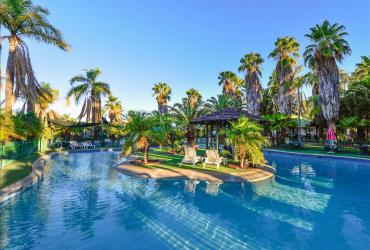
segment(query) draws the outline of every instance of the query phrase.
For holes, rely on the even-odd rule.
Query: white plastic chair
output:
[[[81,148],[81,145],[75,141],[70,141],[69,143],[70,145],[68,146],[72,149]]]
[[[190,146],[184,146],[185,156],[182,160],[180,164],[180,168],[184,163],[191,164],[192,164],[194,168],[196,163],[201,161],[202,159],[202,157],[198,157],[196,154],[196,151],[194,147]]]
[[[88,142],[82,142],[81,145],[82,143],[82,147],[87,149],[90,148],[95,148],[95,144],[94,146],[90,141],[90,143]]]
[[[203,168],[205,168],[206,164],[212,164],[217,166],[217,168],[218,170],[220,165],[223,161],[223,157],[220,157],[217,150],[206,150],[206,158],[204,160],[203,164]]]

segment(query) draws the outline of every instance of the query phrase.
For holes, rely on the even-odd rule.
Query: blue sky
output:
[[[50,21],[63,31],[66,40],[72,45],[72,51],[68,53],[60,51],[56,48],[30,41],[29,47],[35,70],[40,81],[49,82],[64,95],[70,86],[69,78],[87,68],[99,67],[103,72],[101,79],[111,84],[112,92],[122,101],[125,109],[151,110],[156,108],[156,103],[151,90],[152,85],[159,81],[167,82],[173,90],[172,103],[180,100],[186,90],[193,87],[198,89],[206,99],[221,92],[217,78],[219,72],[225,70],[236,71],[241,57],[248,52],[258,52],[264,57],[263,72],[263,86],[276,64],[273,60],[267,58],[274,46],[275,38],[288,35],[295,37],[303,50],[309,41],[303,37],[310,27],[327,19],[345,25],[349,33],[348,40],[352,48],[352,55],[347,58],[341,67],[348,71],[352,71],[362,55],[370,55],[370,1],[321,0],[301,1],[285,1],[263,0],[258,1],[238,0],[134,0],[130,1],[120,0],[73,0],[56,1],[44,0],[35,0],[36,3],[48,8],[51,12]],[[77,114],[77,108],[72,105],[65,113]],[[61,111],[65,109],[59,101],[57,110]]]

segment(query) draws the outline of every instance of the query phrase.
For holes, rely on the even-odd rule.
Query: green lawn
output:
[[[322,145],[310,144],[306,143],[308,144],[304,144],[304,148],[302,149],[296,149],[278,148],[274,148],[274,149],[283,151],[292,152],[304,153],[311,154],[318,154],[334,156],[345,156],[350,157],[361,158],[370,159],[370,155],[362,155],[358,152],[360,152],[358,148],[348,147],[341,147],[339,151],[334,153],[325,151],[323,146]]]
[[[161,160],[162,162],[161,164],[153,166],[148,166],[152,168],[154,168],[152,167],[171,169],[179,169],[180,167],[180,163],[183,158],[183,155],[175,154],[176,155],[169,154],[171,153],[164,152],[159,149],[156,149],[149,152],[149,159],[152,160]],[[207,165],[204,169],[201,163],[198,163],[195,168],[190,164],[183,164],[181,168],[184,169],[191,169],[204,170],[217,172],[230,173],[236,173],[244,171],[246,170],[241,169],[234,169],[226,167],[221,165],[219,169],[216,168],[216,165]],[[197,152],[198,156],[204,156],[204,150],[198,150]],[[140,153],[138,153],[138,155],[143,155]]]
[[[27,159],[18,161],[11,164],[1,169],[0,170],[0,189],[16,182],[17,181],[22,179],[31,173],[32,167],[31,169],[32,163],[41,155],[37,153],[35,153],[28,157]]]

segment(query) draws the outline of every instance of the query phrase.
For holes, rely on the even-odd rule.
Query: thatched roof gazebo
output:
[[[224,126],[228,124],[228,122],[237,120],[239,117],[244,116],[256,122],[260,123],[264,123],[267,121],[266,120],[259,116],[253,115],[244,110],[243,110],[239,108],[225,108],[227,109],[218,110],[209,114],[200,117],[192,121],[193,124],[210,125],[222,125]]]
[[[191,123],[195,124],[204,125],[206,126],[206,148],[210,148],[208,147],[219,149],[219,137],[218,132],[220,128],[224,128],[228,126],[230,121],[235,121],[242,116],[246,117],[258,123],[263,124],[267,122],[264,118],[256,115],[253,115],[246,111],[239,108],[225,108],[227,109],[218,110],[209,114],[204,115],[193,120]],[[214,136],[216,140],[216,145],[214,145],[213,140]],[[214,134],[214,130],[215,132],[215,137]]]

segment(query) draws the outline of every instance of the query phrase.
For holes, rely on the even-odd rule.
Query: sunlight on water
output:
[[[349,248],[361,249],[370,244],[369,228],[370,218],[368,214],[370,203],[365,197],[370,191],[370,186],[363,181],[370,177],[370,170],[357,162],[355,166],[315,159],[290,158],[286,156],[269,155],[268,160],[274,160],[277,170],[276,180],[257,184],[233,184],[198,181],[139,179],[123,175],[115,170],[118,160],[118,153],[112,152],[102,153],[82,153],[57,156],[46,170],[43,182],[0,206],[0,249],[165,249],[304,249],[308,248],[325,249],[337,249],[345,246]],[[331,232],[329,235],[321,232]]]

